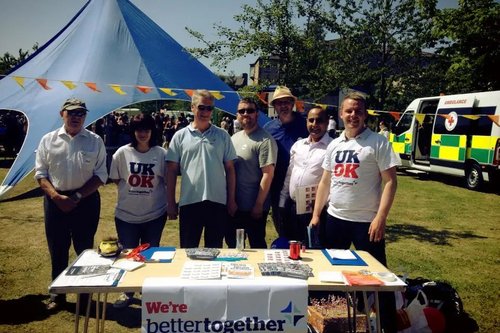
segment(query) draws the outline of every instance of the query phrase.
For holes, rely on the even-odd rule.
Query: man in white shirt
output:
[[[336,122],[334,119],[333,115],[332,114],[329,118],[328,126],[327,130],[329,135],[331,138],[335,138],[336,136]]]
[[[72,240],[74,249],[78,255],[87,249],[94,248],[94,236],[97,229],[100,213],[100,198],[97,188],[107,181],[106,152],[102,139],[97,135],[83,128],[86,116],[88,111],[84,102],[74,97],[65,101],[60,112],[64,125],[60,128],[43,136],[36,152],[35,177],[45,194],[44,199],[45,228],[47,241],[52,263],[52,277],[53,281],[67,266],[69,258],[69,250]],[[51,301],[47,306],[47,310],[56,310],[65,304],[65,295],[51,295]]]
[[[297,187],[318,185],[323,174],[323,170],[322,166],[327,147],[332,139],[327,133],[328,118],[325,110],[319,106],[315,106],[309,112],[307,118],[307,129],[310,134],[307,138],[299,140],[293,145],[290,151],[290,160],[283,187],[280,194],[279,206],[285,219],[284,223],[288,225],[287,228],[290,232],[290,239],[302,241],[308,241],[307,228],[313,213],[296,214]],[[310,201],[311,213],[314,206],[314,197],[306,198],[305,197],[301,200]],[[322,214],[323,219],[326,219],[326,209]],[[309,246],[317,246],[320,244],[310,244]],[[312,193],[307,195],[315,196]]]

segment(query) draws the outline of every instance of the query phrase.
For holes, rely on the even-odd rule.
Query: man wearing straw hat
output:
[[[283,186],[290,159],[290,150],[293,144],[299,139],[308,137],[306,119],[301,115],[292,111],[297,99],[286,86],[278,86],[275,90],[273,97],[270,103],[275,109],[278,114],[277,118],[265,124],[264,129],[268,131],[274,138],[278,146],[278,154],[274,177],[271,186],[270,195],[271,193],[272,214],[274,225],[280,237],[285,237],[289,236],[287,231],[282,222],[283,218],[279,216],[279,205],[280,193]]]

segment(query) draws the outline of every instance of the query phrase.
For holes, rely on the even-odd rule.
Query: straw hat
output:
[[[293,98],[295,102],[296,100],[297,102],[297,97],[296,97],[291,93],[290,89],[285,86],[278,86],[275,90],[273,97],[273,98],[270,103],[272,106],[276,100],[286,98]]]

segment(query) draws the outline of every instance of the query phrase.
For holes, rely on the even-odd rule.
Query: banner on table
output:
[[[307,304],[308,290],[307,281],[287,278],[263,277],[258,279],[248,280],[191,280],[176,278],[149,278],[145,280],[142,290],[142,332],[155,333],[166,333],[175,332],[196,333],[209,332],[214,333],[259,332],[276,332],[307,333]]]

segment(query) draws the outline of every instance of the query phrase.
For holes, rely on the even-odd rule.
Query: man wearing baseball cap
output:
[[[274,138],[278,146],[278,154],[273,181],[271,185],[270,196],[271,194],[272,214],[273,220],[276,230],[280,236],[289,237],[286,229],[282,224],[282,217],[278,216],[280,193],[283,186],[290,159],[290,150],[293,144],[299,139],[308,137],[309,135],[307,128],[306,119],[301,115],[292,111],[297,99],[291,92],[290,89],[284,86],[278,86],[275,90],[273,97],[270,103],[275,109],[278,114],[277,118],[265,124],[264,129],[268,131]]]
[[[64,102],[59,112],[63,122],[62,127],[43,136],[36,152],[35,177],[44,192],[44,209],[46,236],[52,263],[52,281],[67,267],[69,258],[69,250],[72,241],[75,250],[78,255],[86,249],[93,248],[94,236],[97,229],[100,213],[100,198],[97,188],[105,183],[108,176],[106,166],[106,150],[102,139],[97,135],[85,129],[84,124],[88,110],[83,100],[71,98]],[[66,295],[51,295],[51,300],[46,308],[52,311],[59,310],[66,302]]]

